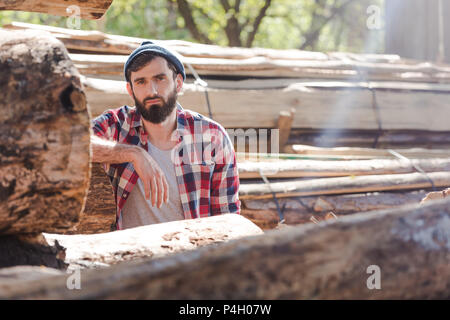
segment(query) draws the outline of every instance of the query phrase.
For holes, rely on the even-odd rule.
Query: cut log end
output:
[[[83,207],[89,181],[89,148],[90,124],[85,95],[82,88],[79,74],[71,61],[63,44],[59,41],[45,33],[34,32],[0,31],[0,45],[3,49],[0,53],[0,111],[0,168],[2,172],[0,179],[0,234],[53,232],[61,232],[72,228],[78,220]]]

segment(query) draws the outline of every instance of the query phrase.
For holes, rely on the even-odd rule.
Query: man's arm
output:
[[[103,139],[97,136],[91,136],[92,160],[94,162],[107,163],[123,163],[128,162],[132,163],[144,186],[145,196],[147,200],[150,199],[150,192],[153,207],[157,204],[158,208],[160,208],[163,202],[168,203],[169,190],[167,181],[162,170],[153,158],[143,149],[134,145],[121,144]]]
[[[127,162],[132,163],[144,186],[145,198],[149,201],[151,193],[151,201],[153,206],[157,205],[159,209],[163,202],[168,203],[169,190],[167,181],[163,172],[154,159],[143,149],[134,145],[120,144],[113,141],[107,140],[107,136],[111,136],[111,128],[105,120],[105,114],[94,120],[94,125],[93,130],[95,134],[91,138],[92,161],[103,163],[123,163]],[[111,120],[107,118],[106,120]]]
[[[121,144],[101,138],[97,136],[91,136],[92,162],[109,163],[122,163],[129,162],[133,163],[139,155],[140,151],[138,146],[132,145]]]

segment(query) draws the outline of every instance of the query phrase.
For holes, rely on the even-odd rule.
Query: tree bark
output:
[[[0,178],[0,234],[34,233],[47,232],[62,232],[71,228],[77,222],[83,207],[89,180],[89,142],[90,130],[89,115],[78,72],[70,60],[66,50],[61,42],[45,34],[34,32],[0,31],[0,92]]]
[[[403,299],[450,299],[450,198],[421,205],[410,206],[399,209],[367,213],[325,222],[278,230],[259,236],[249,237],[212,247],[208,247],[163,258],[127,264],[121,264],[101,271],[91,270],[81,272],[81,290],[66,290],[67,276],[56,276],[50,279],[31,281],[13,286],[0,285],[0,297],[10,299],[176,299]],[[372,272],[370,266],[379,267],[380,289],[370,289]]]
[[[381,192],[339,195],[299,197],[277,199],[282,210],[284,218],[284,224],[289,225],[294,225],[306,223],[311,223],[312,217],[322,220],[330,211],[340,218],[341,216],[376,210],[391,209],[405,205],[411,205],[419,203],[426,195],[426,191],[421,190],[409,192]],[[278,226],[280,219],[275,203],[272,199],[262,199],[258,200],[242,200],[242,207],[241,214],[263,229],[273,229]]]
[[[63,16],[70,16],[77,13],[81,19],[100,19],[112,3],[112,0],[49,0],[14,1],[0,0],[0,10],[9,10],[24,11],[37,12]],[[78,7],[80,11],[79,12],[67,10],[72,4]]]
[[[111,184],[105,172],[100,163],[91,163],[91,174],[90,185],[87,193],[86,202],[84,209],[80,216],[79,223],[72,229],[64,234],[88,234],[109,232],[115,230],[116,212],[116,205]]]
[[[185,22],[185,24],[187,28],[193,37],[198,41],[206,44],[210,44],[212,43],[210,39],[205,34],[200,31],[195,21],[190,7],[188,1],[184,0],[176,0],[178,6],[178,10]]]
[[[37,266],[44,266],[56,269],[65,269],[69,265],[64,262],[65,258],[65,248],[61,247],[57,241],[55,241],[50,245],[44,237],[40,234],[38,235],[20,235],[7,235],[0,236],[0,268],[6,268],[20,265]]]

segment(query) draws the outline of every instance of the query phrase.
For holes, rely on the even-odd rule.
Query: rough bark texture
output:
[[[44,0],[34,0],[22,1],[0,0],[0,10],[10,10],[27,11],[44,13],[62,16],[70,16],[79,15],[80,18],[85,19],[100,19],[112,3],[112,0]],[[74,5],[79,8],[79,12],[70,9],[69,7]]]
[[[87,235],[75,235],[43,234],[49,244],[57,242],[66,249],[66,256],[65,263],[69,264],[69,269],[80,268],[91,268],[104,267],[124,261],[134,260],[149,257],[155,258],[177,252],[195,249],[199,247],[252,235],[263,234],[262,230],[250,221],[240,215],[232,214],[228,214],[205,218],[176,221],[139,227],[107,233]]]
[[[330,196],[321,196],[284,198],[278,199],[284,218],[284,224],[289,225],[293,225],[305,223],[311,223],[311,217],[321,220],[331,211],[338,216],[346,215],[376,210],[391,209],[405,205],[410,205],[419,203],[426,195],[426,191],[420,190],[409,192],[380,192]],[[264,200],[242,200],[242,215],[249,219],[254,223],[264,230],[269,229],[274,229],[279,225],[280,219],[274,200],[270,199]]]
[[[19,236],[15,235],[0,236],[0,268],[4,268],[21,265],[40,266],[45,266],[58,269],[65,269],[68,265],[64,263],[65,255],[65,249],[59,245],[59,243],[54,241],[52,245],[49,245],[45,238],[41,235]]]
[[[56,276],[50,281],[35,280],[13,286],[0,285],[0,297],[31,299],[42,298],[115,299],[120,298],[137,299],[310,299],[450,299],[450,198],[421,205],[410,206],[400,209],[361,214],[320,223],[272,231],[264,235],[245,238],[219,245],[154,260],[121,264],[101,271],[89,270],[81,273],[81,290],[66,290],[66,276]],[[380,267],[381,289],[368,289],[368,277],[367,268],[372,265]]]
[[[116,207],[111,184],[105,172],[100,163],[91,163],[91,178],[84,211],[81,213],[79,222],[71,232],[66,232],[66,234],[83,234],[102,233],[115,230],[114,226],[116,217]]]
[[[72,227],[77,221],[83,205],[89,180],[89,138],[90,132],[89,115],[78,72],[68,57],[67,52],[62,43],[49,35],[36,32],[0,31],[0,116],[0,214],[0,234],[55,232],[62,232]]]

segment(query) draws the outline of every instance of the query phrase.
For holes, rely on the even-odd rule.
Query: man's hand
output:
[[[152,206],[156,205],[160,208],[163,201],[167,204],[169,195],[168,184],[164,174],[162,170],[155,160],[143,149],[134,145],[119,144],[115,142],[105,140],[95,136],[91,136],[92,160],[94,162],[107,163],[118,163],[131,162],[144,185],[145,197],[149,201],[151,196]]]
[[[144,150],[141,148],[137,148],[131,153],[133,165],[143,184],[145,193],[145,198],[150,201],[150,193],[151,197],[152,207],[156,204],[159,209],[163,202],[168,203],[169,191],[167,180],[162,170],[155,160]]]

